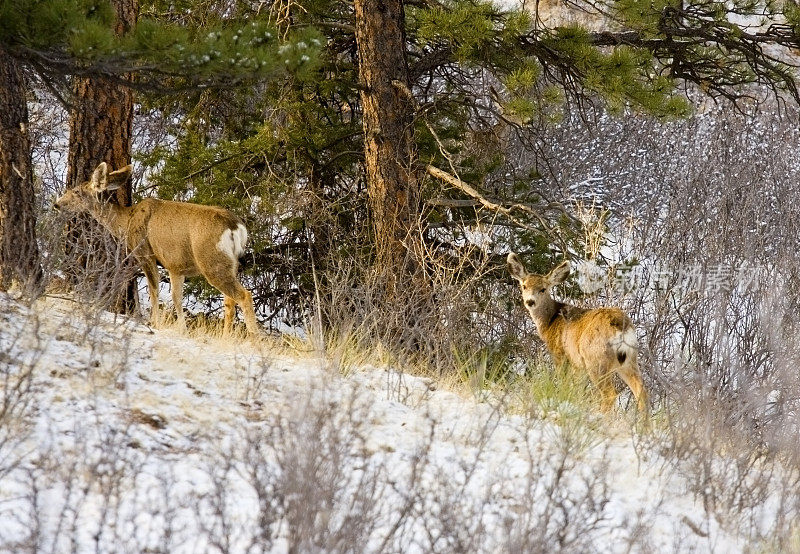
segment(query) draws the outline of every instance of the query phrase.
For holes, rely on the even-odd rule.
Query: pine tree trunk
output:
[[[110,82],[102,78],[73,78],[73,104],[69,124],[70,132],[67,175],[67,186],[73,187],[87,181],[98,164],[105,161],[113,171],[130,163],[133,110],[133,90]],[[137,0],[112,0],[117,14],[116,34],[125,34],[136,22],[139,8]],[[135,309],[136,285],[135,279],[126,279],[126,283],[121,283],[111,304],[116,311],[129,312]],[[70,233],[72,248],[79,240],[77,235],[96,236],[104,232],[95,222],[82,217]],[[127,206],[131,205],[132,191],[129,182],[110,197],[109,201]],[[125,263],[123,254],[117,260],[95,259],[90,262],[96,267],[120,267]],[[103,257],[104,249],[98,247],[96,256]],[[128,269],[119,273],[125,275],[131,271]]]
[[[399,272],[406,271],[408,258],[403,243],[407,238],[416,213],[418,179],[415,174],[415,154],[413,146],[413,103],[408,96],[409,80],[405,48],[404,11],[402,0],[355,0],[356,39],[358,52],[365,141],[365,160],[368,194],[379,267],[390,267]]]
[[[28,131],[28,113],[26,101],[26,87],[23,73],[18,63],[0,47],[0,290],[6,289],[14,279],[23,287],[38,287],[43,279],[35,230],[36,217],[30,142]]]

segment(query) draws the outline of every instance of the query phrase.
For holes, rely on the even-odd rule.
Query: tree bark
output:
[[[28,130],[28,117],[26,87],[23,72],[18,63],[0,47],[0,290],[7,289],[14,279],[24,288],[40,286],[42,282],[42,273],[35,229],[36,219],[30,140]]]
[[[67,187],[75,187],[88,180],[97,165],[105,161],[114,171],[130,163],[133,113],[133,91],[129,88],[114,84],[102,78],[77,78],[73,79],[72,94],[73,105],[69,125],[70,132],[67,174]],[[139,8],[137,0],[112,0],[117,14],[115,32],[119,35],[125,34],[136,24]],[[112,304],[115,310],[122,312],[134,311],[137,287],[135,279],[128,279],[116,292]],[[82,217],[71,231],[69,242],[74,250],[79,235],[97,236],[105,231],[95,222]],[[128,182],[109,197],[109,201],[125,206],[131,205],[132,196],[131,183]],[[121,258],[116,260],[96,259],[91,262],[99,267],[107,266],[118,267],[125,262]],[[99,248],[94,256],[103,257],[104,249]]]
[[[67,182],[69,187],[77,186],[88,179],[98,164],[105,160],[114,171],[130,163],[131,139],[133,115],[133,90],[113,84],[101,78],[74,78],[72,92],[73,106],[70,117],[70,139],[69,144]],[[129,31],[136,23],[139,8],[137,0],[114,0],[113,4],[117,13],[116,34],[121,35]],[[131,199],[130,183],[117,190],[116,200],[121,205],[130,205]]]
[[[365,142],[365,162],[368,194],[378,265],[400,271],[407,269],[408,256],[402,243],[407,239],[417,211],[418,189],[413,141],[414,108],[412,99],[408,98],[409,76],[405,48],[404,10],[402,0],[354,0],[357,44]]]

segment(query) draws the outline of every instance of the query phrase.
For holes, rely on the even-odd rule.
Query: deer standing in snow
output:
[[[524,304],[533,319],[539,336],[544,342],[556,365],[567,363],[579,371],[586,373],[602,394],[602,410],[609,410],[618,396],[611,378],[615,372],[632,391],[640,412],[648,414],[648,398],[637,363],[638,343],[635,329],[629,317],[618,308],[586,309],[555,301],[551,295],[552,287],[565,281],[570,272],[569,263],[565,261],[546,275],[529,274],[518,256],[512,252],[507,259],[510,274],[519,281]]]
[[[237,280],[238,261],[247,242],[247,230],[239,218],[227,210],[217,207],[147,198],[132,206],[126,207],[102,201],[100,193],[116,190],[131,176],[131,165],[113,172],[109,171],[105,162],[97,166],[89,181],[69,190],[56,201],[55,207],[77,213],[89,213],[116,237],[125,242],[141,266],[146,276],[151,304],[151,325],[158,326],[158,292],[160,279],[157,266],[158,261],[169,273],[173,301],[179,326],[186,327],[182,304],[184,278],[201,275],[213,286],[223,293],[225,314],[224,330],[227,334],[231,330],[237,303],[242,309],[247,329],[252,334],[259,334],[252,296]]]

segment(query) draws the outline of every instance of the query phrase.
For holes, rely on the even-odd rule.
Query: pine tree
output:
[[[24,287],[38,288],[41,283],[41,270],[39,249],[36,240],[34,191],[28,127],[27,94],[24,74],[18,63],[0,49],[0,290],[5,290],[14,280]]]
[[[364,135],[364,152],[367,186],[376,253],[376,265],[396,272],[403,271],[403,260],[408,259],[402,242],[408,240],[417,209],[419,178],[413,142],[414,108],[409,87],[408,66],[405,53],[405,19],[402,1],[355,0],[355,34],[358,50]]]
[[[121,168],[130,163],[134,100],[131,88],[122,84],[110,82],[102,77],[74,77],[72,84],[72,106],[69,125],[69,149],[67,165],[67,187],[78,186],[89,179],[93,171],[101,162],[105,162],[115,169]],[[114,33],[121,38],[136,26],[139,8],[137,0],[113,0],[112,4],[115,14]],[[137,281],[133,277],[115,285],[118,290],[112,291],[111,305],[119,313],[131,313],[136,309]],[[73,241],[67,249],[78,250],[79,236],[100,237],[103,233],[101,226],[90,217],[84,216],[73,219],[69,234]],[[96,248],[92,264],[96,267],[110,266],[123,267],[132,263],[123,252],[119,252],[116,260],[109,259],[109,254],[103,248]],[[108,201],[124,206],[130,206],[132,199],[131,183],[127,182],[113,193]],[[84,254],[80,254],[76,262],[88,262]],[[133,274],[132,267],[117,274]],[[133,75],[122,75],[123,79],[132,81]]]

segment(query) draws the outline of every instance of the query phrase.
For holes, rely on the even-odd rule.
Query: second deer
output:
[[[89,213],[116,237],[124,241],[141,266],[146,276],[151,304],[151,325],[159,325],[158,306],[159,275],[157,261],[169,272],[173,300],[179,326],[186,327],[182,305],[183,285],[186,277],[201,275],[224,295],[224,332],[231,332],[237,304],[241,307],[248,332],[258,335],[259,327],[256,320],[252,296],[237,279],[238,262],[247,241],[247,230],[239,218],[227,210],[217,207],[147,198],[129,208],[102,201],[101,193],[118,189],[131,176],[131,165],[109,173],[104,161],[96,167],[89,181],[69,190],[56,201],[55,207],[77,213]]]
[[[639,411],[648,414],[648,397],[638,366],[638,342],[635,329],[629,317],[618,308],[586,309],[555,301],[551,295],[552,287],[565,281],[570,272],[569,262],[564,262],[546,275],[530,274],[517,255],[511,252],[507,260],[510,274],[519,282],[522,292],[523,302],[535,324],[538,334],[545,344],[557,366],[567,363],[580,372],[585,372],[602,394],[601,407],[605,410],[610,409],[618,396],[611,376],[616,373],[631,390],[636,400]]]

